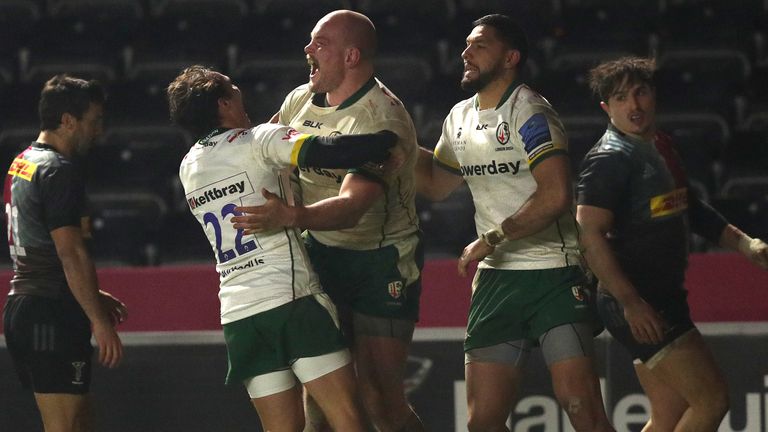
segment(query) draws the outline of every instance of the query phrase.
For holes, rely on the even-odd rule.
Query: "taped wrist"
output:
[[[507,241],[501,225],[499,225],[481,234],[480,238],[489,246],[494,247],[506,241]]]
[[[740,237],[738,244],[738,248],[739,252],[746,256],[749,256],[754,253],[758,252],[762,249],[766,247],[765,243],[761,239],[757,238],[752,238],[747,235],[744,235]]]

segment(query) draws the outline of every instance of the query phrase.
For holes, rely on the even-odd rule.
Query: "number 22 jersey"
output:
[[[252,206],[264,204],[265,200],[260,192],[262,188],[279,195],[291,205],[290,172],[297,164],[301,149],[309,135],[300,133],[289,127],[270,124],[263,124],[250,129],[217,129],[193,145],[181,163],[179,175],[184,188],[186,202],[210,241],[217,262],[216,269],[220,277],[221,324],[226,324],[279,306],[301,297],[321,292],[318,278],[312,269],[297,228],[288,228],[247,236],[232,227],[231,218],[239,214],[233,209],[238,206]]]

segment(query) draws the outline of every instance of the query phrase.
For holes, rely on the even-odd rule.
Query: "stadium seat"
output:
[[[570,50],[555,54],[550,63],[541,74],[539,90],[549,101],[557,111],[564,115],[583,115],[600,113],[599,102],[589,89],[588,76],[589,70],[603,61],[616,59],[630,54],[626,52],[602,51],[578,51]]]
[[[655,2],[644,0],[627,0],[623,1],[607,0],[561,0],[552,2],[557,6],[555,15],[557,22],[552,33],[558,44],[565,44],[575,47],[589,47],[593,50],[603,50],[614,51],[618,49],[642,53],[647,51],[648,36],[657,30],[658,14],[658,8]]]
[[[718,0],[664,0],[659,2],[660,9],[659,34],[665,49],[675,49],[694,46],[706,47],[707,49],[718,48],[734,49],[746,52],[752,50],[755,31],[765,30],[766,5],[763,0],[722,1]]]
[[[456,30],[452,24],[456,13],[456,7],[453,0],[424,0],[410,3],[407,7],[403,7],[402,2],[397,0],[359,0],[356,9],[370,18],[376,27],[379,42],[378,46],[381,53],[402,54],[403,47],[408,47],[408,51],[420,53],[420,57],[425,57],[429,60],[436,55],[436,42]]]
[[[407,107],[411,106],[422,99],[429,85],[432,75],[432,70],[430,64],[420,57],[404,55],[390,55],[388,56],[379,56],[376,61],[376,75],[390,90],[402,100]]]
[[[159,251],[156,238],[167,212],[166,203],[159,197],[150,193],[120,192],[122,193],[92,193],[88,196],[91,210],[92,254],[95,262],[125,265],[156,265],[160,263]]]
[[[745,94],[751,73],[752,66],[747,56],[738,50],[702,48],[670,51],[664,52],[658,60],[658,92],[666,107],[677,109],[711,109],[732,119],[735,114],[735,97]]]
[[[429,257],[448,256],[454,258],[458,256],[465,246],[477,238],[474,220],[474,206],[468,186],[464,183],[447,198],[439,202],[430,202],[417,198],[417,209],[420,220],[420,226],[425,236],[425,250]]]
[[[272,115],[278,111],[286,95],[300,85],[308,82],[309,68],[305,59],[299,56],[291,56],[283,58],[257,58],[243,59],[236,67],[231,76],[243,93],[246,108],[254,123],[266,122]]]
[[[235,42],[249,13],[249,8],[246,0],[150,0],[150,11],[153,29],[152,42],[193,49],[212,45],[217,46]]]
[[[0,130],[0,168],[4,174],[10,165],[12,160],[22,151],[28,147],[39,136],[39,128],[28,126],[30,127],[11,128]]]
[[[14,54],[22,46],[28,45],[43,36],[38,26],[42,16],[41,8],[39,2],[34,0],[4,0],[0,2],[0,55],[5,56]]]
[[[657,115],[657,124],[660,130],[669,134],[684,164],[689,178],[697,181],[704,185],[710,194],[716,191],[721,181],[721,160],[731,135],[730,129],[725,119],[720,115],[704,112],[670,112]]]
[[[158,125],[156,126],[130,126],[114,127],[107,130],[103,136],[90,150],[86,159],[87,181],[92,190],[102,192],[131,191],[150,192],[170,203],[174,197],[174,183],[177,176],[179,164],[191,145],[193,140],[186,132],[177,127]]]
[[[732,136],[728,144],[727,150],[724,156],[724,161],[726,169],[725,175],[729,178],[760,176],[768,176],[768,132],[757,130],[737,130]]]
[[[70,55],[58,56],[37,52],[31,53],[19,72],[19,81],[32,84],[39,87],[54,75],[65,73],[85,79],[96,79],[107,86],[116,80],[117,74],[114,66],[120,62],[115,58],[112,62],[103,56],[78,56]]]
[[[69,50],[80,50],[85,52],[92,47],[101,50],[118,50],[134,42],[143,29],[144,19],[144,9],[140,0],[48,0],[46,26],[52,26],[51,43],[55,43],[57,47],[65,47]]]
[[[281,56],[290,55],[303,56],[303,48],[309,42],[312,29],[317,21],[328,12],[339,9],[352,9],[352,4],[347,0],[314,0],[309,2],[304,0],[254,0],[249,25],[244,26],[242,34],[240,38],[242,47],[261,53],[277,54]]]
[[[602,136],[605,132],[609,120],[606,116],[597,115],[593,116],[561,116],[561,120],[564,126],[568,141],[568,149],[572,164],[572,174],[575,178],[579,175],[581,162],[584,157]]]

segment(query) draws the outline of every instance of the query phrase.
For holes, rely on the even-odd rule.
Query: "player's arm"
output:
[[[383,163],[390,157],[390,150],[397,141],[398,137],[395,133],[388,130],[383,130],[375,133],[331,136],[322,136],[312,135],[305,140],[299,152],[296,163],[300,167],[347,168],[357,167],[367,162]]]
[[[722,247],[741,253],[754,264],[768,271],[768,245],[760,239],[752,238],[735,226],[731,224],[716,210],[708,204],[702,201],[693,193],[689,193],[689,213],[692,231],[718,244]]]
[[[435,161],[433,152],[419,146],[419,153],[416,166],[416,192],[431,201],[441,201],[447,198],[454,190],[460,186],[463,181],[462,175],[455,174],[439,167]]]
[[[501,224],[485,233],[478,239],[464,248],[458,262],[458,270],[460,275],[466,275],[466,269],[471,262],[481,260],[494,251],[495,246],[505,241],[518,239],[530,236],[544,229],[553,223],[572,206],[572,192],[569,159],[563,154],[553,154],[537,164],[533,169],[532,174],[537,184],[536,189],[531,195],[515,213],[503,220]]]
[[[665,324],[652,307],[642,299],[633,285],[623,272],[607,240],[607,234],[613,227],[614,215],[612,211],[598,207],[579,204],[577,208],[577,220],[580,226],[580,241],[585,259],[591,270],[600,281],[601,287],[607,290],[623,306],[625,317],[630,326],[634,338],[641,343],[659,343],[663,338]]]
[[[288,206],[279,196],[262,189],[262,194],[266,201],[263,205],[235,208],[243,215],[233,217],[231,221],[234,229],[243,229],[245,234],[250,234],[270,231],[284,227],[294,227],[317,230],[335,230],[354,227],[363,215],[384,192],[384,185],[361,174],[349,174],[344,177],[338,196],[314,203],[310,206]],[[295,164],[299,166],[318,166],[328,168],[347,168],[361,165],[366,162],[382,163],[390,156],[390,150],[398,138],[396,134],[390,131],[385,130],[371,134],[341,135],[331,137],[311,136],[305,139],[297,153]]]
[[[74,296],[83,309],[92,324],[94,336],[99,347],[99,362],[108,367],[114,367],[118,365],[123,355],[122,343],[113,326],[110,317],[111,311],[107,310],[108,305],[99,290],[95,269],[86,249],[80,228],[75,226],[63,226],[53,229],[50,233],[55,245],[56,251],[64,270],[68,285]]]
[[[362,216],[384,192],[384,188],[382,184],[359,174],[347,174],[344,179],[338,195],[333,197],[322,200],[308,206],[289,206],[278,196],[262,188],[262,194],[266,201],[263,205],[235,208],[244,215],[232,217],[233,229],[244,229],[244,234],[251,234],[270,231],[284,227],[294,227],[304,229],[327,231],[344,229],[356,226]]]
[[[325,199],[308,206],[289,207],[292,211],[288,226],[314,230],[337,230],[355,227],[363,215],[384,192],[384,186],[379,182],[370,179],[365,176],[357,174],[348,174],[343,181],[338,196]]]

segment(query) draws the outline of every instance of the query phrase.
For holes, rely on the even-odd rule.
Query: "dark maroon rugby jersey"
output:
[[[85,196],[83,179],[75,164],[50,146],[35,142],[15,158],[8,171],[4,189],[5,215],[10,251],[14,266],[14,275],[10,283],[11,287],[9,295],[25,294],[57,298],[71,295],[50,231],[65,226],[80,226],[85,207]]]
[[[693,230],[715,241],[727,223],[714,210],[689,192],[683,167],[668,135],[657,132],[653,145],[623,134],[610,124],[607,131],[584,158],[577,187],[577,203],[607,209],[614,213],[614,228],[609,234],[609,242],[623,271],[644,297],[672,289],[682,289],[688,255],[689,215],[697,220]]]

